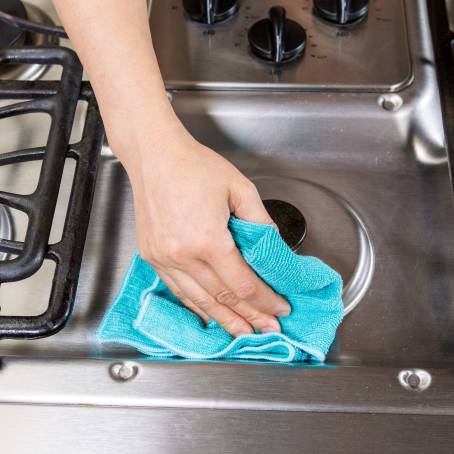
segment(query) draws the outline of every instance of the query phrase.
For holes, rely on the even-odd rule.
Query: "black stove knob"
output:
[[[282,7],[276,6],[269,9],[269,18],[264,19],[254,24],[250,29],[248,35],[249,42],[252,52],[257,56],[267,61],[275,63],[286,63],[294,60],[303,54],[306,46],[306,33],[303,27],[293,20],[287,19],[286,14],[286,10]]]
[[[327,20],[340,25],[345,25],[359,21],[367,15],[369,6],[369,0],[314,0],[314,11],[321,17]]]
[[[238,10],[238,0],[183,0],[183,5],[186,12],[191,19],[209,25],[226,20],[234,15]]]

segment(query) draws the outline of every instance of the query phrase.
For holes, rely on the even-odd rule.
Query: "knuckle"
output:
[[[250,180],[246,180],[245,185],[245,190],[246,194],[252,197],[255,197],[259,195],[256,185]]]
[[[234,335],[238,335],[243,333],[245,332],[244,328],[240,322],[235,319],[227,319],[220,323],[223,328],[230,333]]]
[[[257,311],[257,312],[250,313],[246,320],[254,326],[259,327],[262,325],[265,325],[268,320],[268,318],[263,316],[263,314],[261,314]]]
[[[209,310],[210,306],[211,306],[210,301],[210,299],[205,296],[199,296],[201,297],[193,298],[192,300],[193,304],[194,304],[198,307],[203,310]]]
[[[172,241],[166,240],[161,246],[158,253],[163,263],[174,263],[178,264],[184,261],[186,253],[186,249],[181,242],[177,241]]]
[[[166,260],[166,257],[161,250],[155,249],[146,255],[144,258],[153,265],[157,265],[164,264]]]
[[[248,280],[249,281],[245,281],[238,286],[237,295],[240,299],[246,300],[251,299],[256,297],[258,292],[258,287],[256,283],[252,281]]]
[[[204,238],[199,240],[194,243],[194,251],[197,257],[210,257],[214,254],[215,250],[215,241],[211,241],[210,237],[206,237]]]
[[[227,289],[223,289],[216,294],[216,301],[221,304],[229,306],[234,306],[238,303],[238,299],[236,297],[234,293]]]

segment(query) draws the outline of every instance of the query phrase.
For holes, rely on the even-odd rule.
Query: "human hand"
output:
[[[217,153],[197,142],[183,129],[170,141],[155,147],[152,152],[145,147],[139,151],[140,157],[128,171],[133,187],[139,251],[142,257],[152,265],[171,290],[186,306],[206,321],[213,319],[227,331],[234,336],[253,332],[253,328],[263,332],[277,332],[281,329],[276,317],[290,314],[290,305],[262,281],[243,259],[233,240],[227,225],[231,214],[248,221],[266,224],[274,224],[263,205],[255,186],[231,164]]]

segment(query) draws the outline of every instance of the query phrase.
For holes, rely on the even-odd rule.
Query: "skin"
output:
[[[253,327],[265,333],[281,331],[277,317],[290,314],[290,305],[264,283],[244,261],[234,243],[227,226],[231,214],[248,221],[266,224],[274,224],[263,205],[255,186],[230,163],[214,151],[197,142],[184,127],[175,114],[167,98],[152,43],[145,0],[54,0],[55,6],[69,37],[88,73],[100,107],[110,146],[128,173],[134,196],[138,244],[141,256],[153,266],[175,295],[189,308],[205,320],[214,319],[234,336],[253,332]]]

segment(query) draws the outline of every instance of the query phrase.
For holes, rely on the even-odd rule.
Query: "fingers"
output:
[[[247,180],[247,184],[244,188],[238,189],[238,186],[230,195],[230,207],[232,214],[243,220],[257,223],[273,225],[277,227],[264,206],[259,194],[255,186],[251,181]]]
[[[225,246],[221,247],[210,258],[208,262],[219,277],[225,284],[239,299],[248,303],[261,313],[277,316],[286,316],[290,314],[291,309],[289,304],[281,296],[277,294],[261,279],[254,272],[245,261],[232,241],[230,245],[227,241]]]
[[[239,336],[243,334],[252,334],[253,330],[250,324],[244,319],[230,308],[225,305],[219,303],[203,289],[200,285],[184,272],[173,268],[169,273],[180,292],[175,295],[185,303],[189,302],[196,306],[214,320],[228,332],[234,336]]]
[[[158,273],[160,277],[175,296],[182,301],[185,306],[201,318],[205,323],[209,323],[210,317],[206,313],[184,296],[179,288],[175,283],[173,279],[166,272],[161,269],[159,269]]]
[[[212,268],[208,264],[201,261],[194,261],[188,271],[192,278],[201,285],[212,298],[219,304],[227,306],[239,315],[255,328],[262,332],[280,332],[280,324],[274,316],[261,312],[251,304],[239,298],[232,289],[231,289],[223,282]]]

